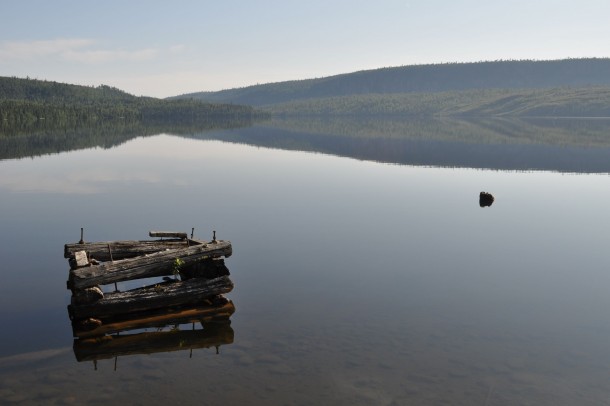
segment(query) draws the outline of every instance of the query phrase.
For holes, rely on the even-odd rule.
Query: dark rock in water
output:
[[[482,207],[487,207],[491,206],[494,201],[494,198],[492,194],[485,192],[480,192],[479,203],[481,208]]]

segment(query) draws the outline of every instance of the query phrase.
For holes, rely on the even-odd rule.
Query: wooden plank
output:
[[[178,351],[190,349],[209,348],[232,344],[234,340],[234,332],[230,325],[216,325],[214,326],[206,326],[202,329],[177,331],[149,332],[128,335],[112,336],[107,336],[100,338],[78,339],[74,341],[73,348],[77,361],[79,362],[113,358],[119,356]]]
[[[73,335],[80,338],[95,337],[121,332],[138,329],[163,327],[169,325],[182,324],[192,322],[208,322],[220,320],[228,320],[235,311],[235,307],[232,301],[227,301],[220,305],[198,305],[177,309],[159,309],[137,314],[129,314],[122,317],[116,317],[106,320],[96,327],[87,329],[82,328],[78,321],[73,323]]]
[[[181,232],[161,231],[149,231],[149,235],[150,237],[161,238],[175,238],[186,239],[187,237],[187,233],[185,232]]]
[[[98,285],[102,285],[134,279],[171,275],[174,271],[176,258],[182,261],[182,266],[188,266],[204,259],[231,255],[232,247],[230,241],[217,241],[219,242],[199,245],[177,250],[168,250],[144,256],[105,263],[88,267],[70,270],[68,285],[70,289],[77,290]]]
[[[93,258],[99,261],[111,261],[110,250],[112,253],[112,259],[117,260],[135,257],[169,249],[179,249],[194,245],[199,245],[197,240],[168,239],[170,240],[156,240],[134,241],[127,240],[123,241],[77,243],[64,244],[64,257],[67,258],[73,257],[76,252],[80,251],[84,251],[88,252],[90,258]]]
[[[203,299],[230,292],[233,288],[233,283],[227,275],[209,280],[196,278],[185,281],[178,281],[150,286],[123,292],[105,293],[104,298],[94,302],[67,306],[71,320],[85,319],[90,317],[100,319],[117,315],[145,311],[155,309],[160,309],[200,303]]]

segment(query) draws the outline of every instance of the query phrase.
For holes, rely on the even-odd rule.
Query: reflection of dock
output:
[[[67,310],[72,322],[74,341],[74,350],[78,360],[92,360],[122,355],[186,349],[216,347],[233,342],[233,331],[228,325],[235,308],[232,302],[223,296],[234,288],[223,258],[231,255],[232,247],[229,241],[216,240],[216,236],[209,242],[187,238],[186,233],[163,232],[151,232],[149,236],[162,238],[157,240],[87,243],[83,241],[81,229],[81,242],[74,244],[66,244],[64,254],[69,260],[71,266],[68,283],[73,296]],[[147,278],[147,286],[119,292],[117,283]],[[155,332],[141,332],[125,335],[118,334],[149,328],[160,329]],[[178,325],[192,323],[193,330],[185,331],[178,330]],[[200,323],[204,328],[195,331],[195,323]],[[159,331],[168,326],[175,326],[169,331]]]
[[[94,338],[78,339],[74,341],[73,349],[78,362],[109,359],[121,356],[141,354],[151,354],[161,352],[168,352],[217,347],[233,343],[234,337],[233,329],[227,324],[207,324],[203,329],[187,330],[176,330],[147,332],[125,335],[110,335]]]

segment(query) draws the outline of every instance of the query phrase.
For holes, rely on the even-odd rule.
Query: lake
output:
[[[156,404],[373,405],[437,404],[466,405],[595,405],[608,403],[610,364],[610,218],[608,214],[610,198],[610,122],[600,121],[461,123],[364,122],[345,119],[332,122],[279,120],[250,127],[175,134],[170,131],[107,141],[96,138],[89,144],[62,144],[62,139],[25,134],[0,140],[0,254],[3,280],[0,286],[0,319],[3,327],[0,348],[0,398],[7,404]],[[71,294],[66,288],[69,265],[63,257],[63,244],[79,240],[81,226],[87,241],[146,239],[150,230],[194,231],[196,238],[211,239],[212,233],[233,243],[233,255],[225,260],[236,288],[227,296],[237,307],[230,324],[234,342],[219,346],[77,362],[67,309]],[[492,192],[496,199],[491,207],[479,208],[479,191]]]

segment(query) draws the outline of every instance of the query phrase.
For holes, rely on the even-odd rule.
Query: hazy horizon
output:
[[[346,1],[296,3],[273,1],[239,4],[186,1],[170,3],[109,1],[99,4],[68,1],[46,2],[38,0],[0,4],[4,22],[0,29],[0,75],[32,78],[83,85],[109,85],[136,95],[167,97],[187,93],[236,88],[259,84],[316,78],[377,68],[416,65],[504,60],[549,60],[592,57],[602,58],[610,56],[606,44],[610,29],[605,20],[610,4],[597,0],[586,0],[578,3],[546,0],[534,3],[524,1],[496,4],[475,0],[462,1],[458,4],[444,0],[428,1],[384,1],[375,3]]]
[[[316,77],[309,77],[288,79],[275,82],[267,82],[248,85],[211,90],[200,90],[186,91],[182,93],[173,95],[165,96],[166,97],[178,96],[187,94],[205,92],[213,92],[245,88],[262,85],[285,83],[311,80],[351,74],[361,72],[373,71],[380,69],[390,69],[406,67],[420,66],[463,64],[492,63],[497,61],[483,61],[461,62],[452,62],[447,62],[414,64],[408,65],[391,66],[369,69],[364,69],[347,72],[343,72],[331,75]],[[72,85],[81,85],[78,83],[50,79],[43,77],[35,77],[12,75],[4,77],[14,77],[18,79],[28,79],[55,82]],[[526,61],[545,62],[549,62],[573,59],[575,58],[564,58],[560,59],[536,60],[531,59],[513,60],[502,60],[505,62],[521,62]],[[583,57],[577,59],[610,59],[610,58],[601,58],[593,57],[587,58]],[[107,85],[112,86],[107,83],[100,83],[97,85]],[[116,87],[120,90],[130,93],[125,89]]]

